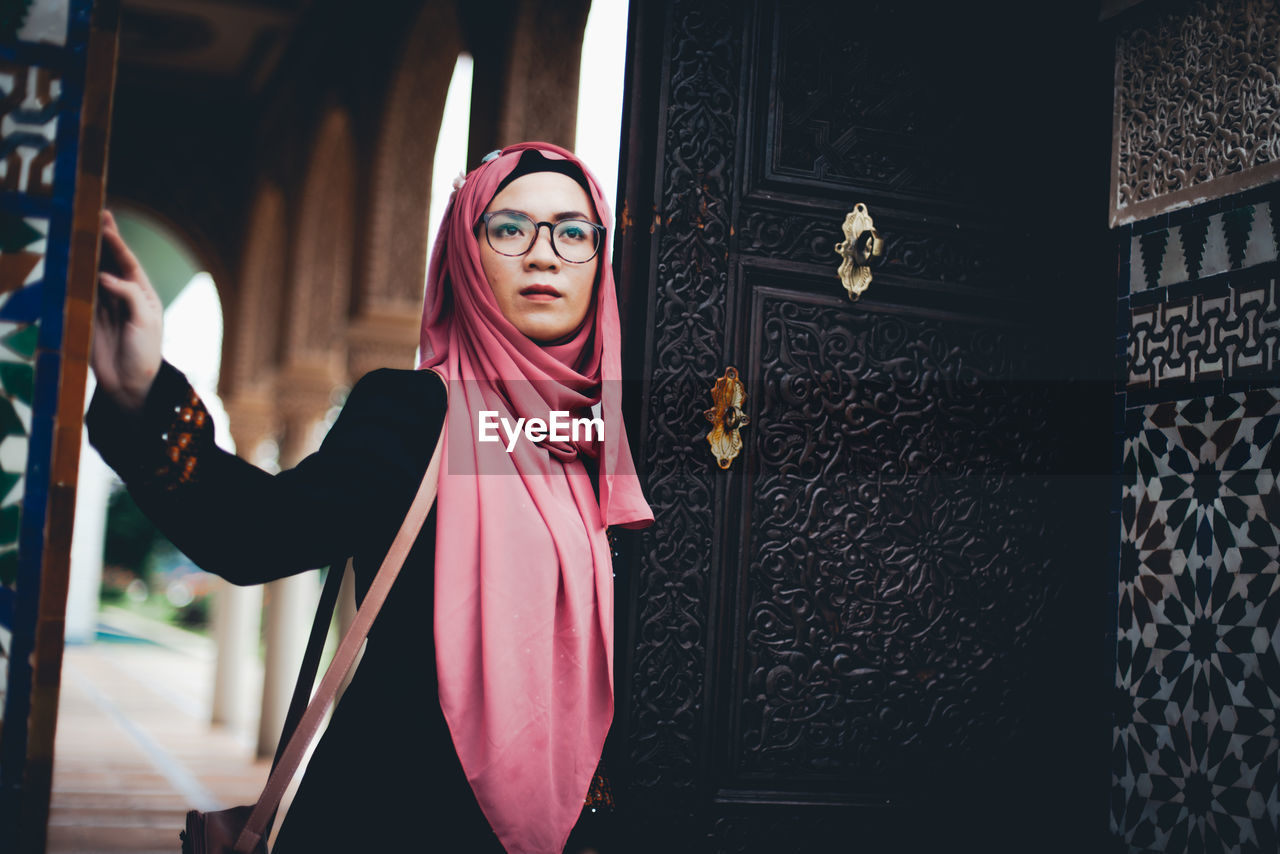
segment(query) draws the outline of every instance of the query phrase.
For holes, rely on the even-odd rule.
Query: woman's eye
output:
[[[506,238],[520,236],[523,232],[519,226],[513,223],[500,223],[496,229],[496,236]]]
[[[584,227],[576,225],[568,225],[561,228],[560,234],[560,238],[572,241],[581,241],[587,239],[587,231]]]

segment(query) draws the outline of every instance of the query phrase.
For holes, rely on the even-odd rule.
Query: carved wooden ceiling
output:
[[[124,0],[122,7],[119,64],[122,82],[189,91],[193,89],[250,96],[260,90],[278,63],[298,23],[314,0]]]

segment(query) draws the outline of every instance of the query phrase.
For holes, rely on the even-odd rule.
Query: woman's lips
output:
[[[560,293],[555,289],[547,285],[535,284],[522,289],[521,288],[520,295],[533,301],[544,302],[552,301],[560,297]]]

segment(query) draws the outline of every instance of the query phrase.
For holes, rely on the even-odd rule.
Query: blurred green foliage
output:
[[[112,493],[108,502],[106,532],[103,557],[104,565],[117,567],[132,571],[145,582],[149,582],[150,554],[159,541],[164,539],[160,532],[138,507],[127,490],[119,489]]]

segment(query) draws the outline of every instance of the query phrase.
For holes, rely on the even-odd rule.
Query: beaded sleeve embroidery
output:
[[[586,809],[611,811],[616,807],[609,782],[605,774],[603,759],[598,766],[590,785],[585,803]]]
[[[212,420],[204,404],[195,391],[189,389],[186,400],[182,403],[175,405],[167,429],[161,435],[161,440],[166,444],[162,463],[152,471],[147,479],[150,484],[159,486],[166,490],[173,490],[183,484],[194,482],[198,476],[199,450],[212,443]]]

